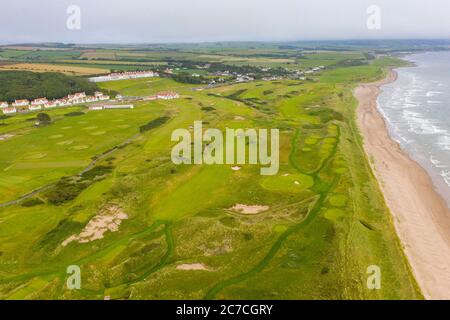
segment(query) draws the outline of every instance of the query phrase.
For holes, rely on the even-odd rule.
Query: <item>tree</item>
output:
[[[37,115],[37,119],[40,124],[47,124],[51,123],[51,118],[48,114],[44,113],[40,113]]]

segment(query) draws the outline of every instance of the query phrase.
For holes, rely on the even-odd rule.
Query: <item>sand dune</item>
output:
[[[396,80],[397,73],[391,71],[385,80],[374,83],[361,85],[353,92],[359,102],[358,115],[358,123],[364,139],[364,145],[366,152],[371,160],[371,164],[379,182],[385,198],[394,218],[395,226],[402,243],[416,279],[426,299],[450,299],[450,211],[445,201],[436,190],[430,177],[424,168],[411,159],[390,136],[384,120],[376,107],[376,100],[380,92],[380,86]]]

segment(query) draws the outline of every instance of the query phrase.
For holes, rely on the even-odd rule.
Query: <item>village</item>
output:
[[[104,93],[98,91],[92,96],[88,95],[84,92],[82,92],[71,94],[63,98],[53,100],[49,100],[46,98],[38,98],[30,101],[26,99],[16,100],[10,105],[6,102],[0,102],[0,109],[3,113],[5,115],[20,113],[34,112],[46,109],[50,109],[60,107],[65,107],[83,104],[93,104],[88,108],[90,110],[119,109],[117,108],[126,109],[131,109],[135,107],[132,105],[128,105],[108,104],[110,105],[94,104],[97,102],[122,102],[128,100],[142,100],[146,101],[163,100],[170,100],[180,98],[179,94],[175,92],[161,92],[151,96],[131,98],[118,95],[113,100],[109,95],[105,95]]]

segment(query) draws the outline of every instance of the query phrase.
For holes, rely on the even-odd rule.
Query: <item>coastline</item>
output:
[[[377,99],[381,91],[381,86],[394,82],[397,78],[397,73],[391,69],[385,79],[372,83],[359,85],[354,91],[354,96],[358,100],[357,119],[358,126],[363,138],[365,151],[369,159],[370,164],[382,190],[384,197],[393,217],[395,227],[417,282],[425,298],[430,299],[450,299],[450,211],[445,200],[437,190],[432,179],[426,170],[410,157],[390,135],[389,129],[384,118],[377,108]]]

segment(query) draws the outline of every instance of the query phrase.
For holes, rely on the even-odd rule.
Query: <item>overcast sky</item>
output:
[[[450,0],[238,0],[46,0],[0,0],[0,43],[47,42],[108,43],[122,43],[187,42],[247,40],[280,41],[302,40],[394,38],[450,38]],[[66,23],[69,16],[66,11],[69,5],[78,5],[81,10],[81,30],[71,30],[67,28]],[[367,8],[371,5],[377,5],[381,10],[381,30],[367,28]]]

